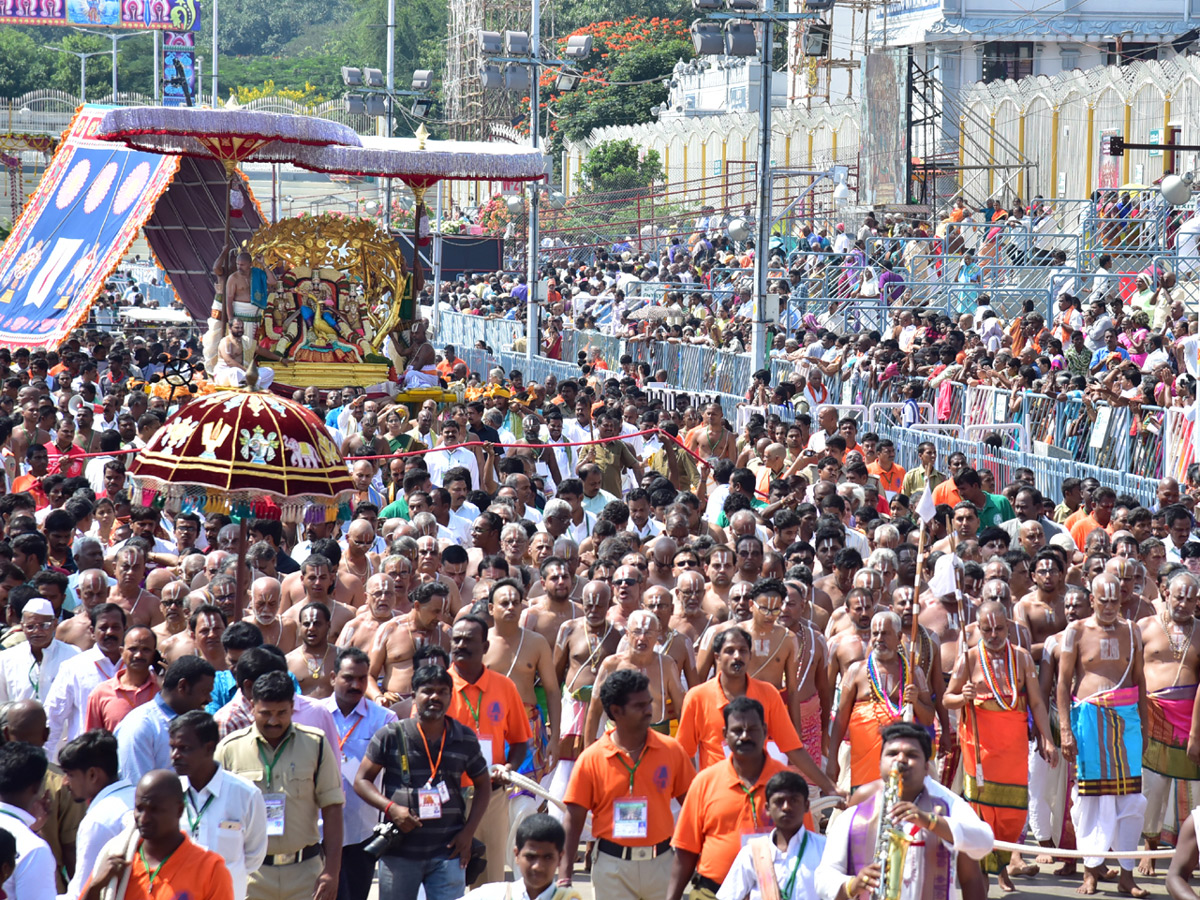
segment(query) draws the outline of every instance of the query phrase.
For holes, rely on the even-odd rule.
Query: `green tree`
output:
[[[633,140],[626,139],[618,141],[605,141],[590,151],[579,173],[579,182],[582,189],[589,192],[607,192],[616,191],[627,192],[630,197],[646,190],[665,177],[661,159],[657,151],[649,150],[640,159],[641,149]]]
[[[14,28],[0,28],[0,97],[14,98],[31,91],[46,87],[51,69],[50,51],[44,51],[31,35],[25,31]]]
[[[633,16],[689,19],[695,15],[688,0],[562,0],[555,12],[555,24],[560,33],[582,28],[590,24],[607,20],[619,21]]]

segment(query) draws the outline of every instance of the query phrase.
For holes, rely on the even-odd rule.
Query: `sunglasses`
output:
[[[616,579],[611,583],[615,586],[631,586],[640,584],[640,579],[632,578],[628,578]]]

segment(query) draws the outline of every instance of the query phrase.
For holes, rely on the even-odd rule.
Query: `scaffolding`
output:
[[[787,40],[788,104],[812,109],[813,101],[827,103],[855,99],[855,76],[863,57],[869,50],[871,18],[875,10],[886,5],[880,0],[839,0],[828,23],[817,21],[788,22]],[[828,28],[823,54],[809,55],[804,52],[805,36],[814,28]],[[805,12],[804,0],[788,0],[788,12]],[[839,72],[845,72],[844,80],[837,77]]]
[[[447,125],[450,138],[458,140],[489,140],[496,136],[497,126],[515,126],[519,113],[521,98],[504,91],[483,91],[481,73],[484,61],[479,45],[480,31],[530,30],[529,5],[518,0],[451,0],[449,7],[448,40],[444,95]]]

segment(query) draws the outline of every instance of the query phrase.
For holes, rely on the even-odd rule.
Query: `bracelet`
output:
[[[857,885],[858,879],[856,875],[852,877],[848,878],[844,885],[844,890],[846,894],[847,898],[854,898],[858,893]]]
[[[939,815],[935,812],[931,814],[931,816],[929,824],[926,829],[931,832],[934,831],[939,820]]]
[[[394,805],[394,801],[389,800],[383,811],[384,815],[387,815],[390,809]]]

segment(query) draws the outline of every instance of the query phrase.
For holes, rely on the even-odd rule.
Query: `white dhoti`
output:
[[[1061,762],[1057,767],[1051,767],[1036,750],[1036,743],[1030,743],[1028,798],[1028,828],[1031,839],[1038,842],[1052,841],[1057,845],[1062,829],[1066,795],[1067,765]]]
[[[402,376],[403,389],[439,387],[439,377],[436,369],[428,370],[418,370],[408,366]]]
[[[233,301],[233,315],[244,323],[244,342],[252,344],[256,335],[258,324],[263,317],[264,311],[251,303]]]
[[[1076,835],[1077,848],[1082,852],[1105,853],[1111,851],[1136,853],[1141,835],[1147,802],[1143,794],[1079,796],[1077,786],[1072,792],[1072,819]],[[1104,865],[1106,856],[1084,857],[1084,865],[1089,868],[1098,868]],[[1121,868],[1132,871],[1137,860],[1123,857],[1119,860]]]
[[[241,368],[227,365],[222,361],[218,361],[213,371],[213,382],[219,386],[234,387],[243,386],[246,382],[246,371]],[[261,389],[268,389],[273,382],[274,372],[270,367],[257,367],[258,379],[257,386]]]
[[[1200,793],[1200,782],[1174,778],[1143,768],[1142,777],[1142,791],[1147,803],[1142,830],[1143,837],[1172,844],[1177,840],[1180,829],[1189,811],[1195,807]]]

